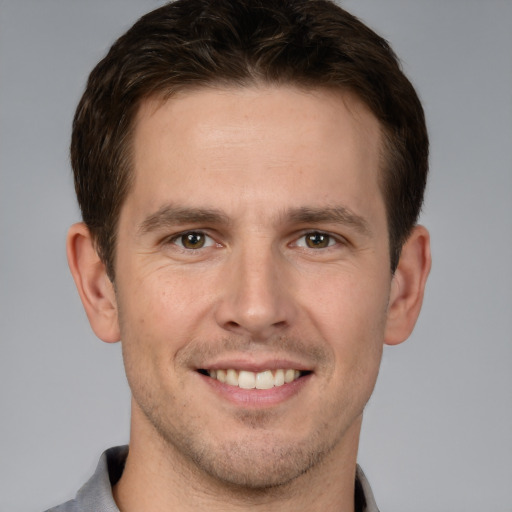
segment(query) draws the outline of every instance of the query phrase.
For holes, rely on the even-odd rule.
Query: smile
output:
[[[269,389],[291,383],[309,372],[305,372],[293,369],[288,369],[266,370],[259,372],[255,372],[243,370],[227,369],[220,369],[216,370],[199,370],[200,373],[227,385],[244,389]]]

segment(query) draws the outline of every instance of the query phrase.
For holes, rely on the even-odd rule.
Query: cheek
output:
[[[148,272],[137,279],[133,273],[129,283],[127,283],[127,289],[121,289],[122,297],[129,301],[125,306],[130,313],[130,318],[137,321],[138,327],[149,323],[148,328],[156,328],[160,326],[165,329],[172,325],[186,321],[188,317],[193,317],[195,311],[201,308],[207,297],[204,280],[199,277],[171,269],[164,269]]]
[[[316,319],[318,326],[331,331],[331,335],[335,334],[350,333],[358,338],[379,338],[379,334],[383,335],[389,298],[390,286],[390,279],[383,279],[382,274],[374,275],[352,272],[337,273],[332,272],[323,279],[319,279],[302,290],[299,295],[303,298],[308,296],[308,300],[301,299],[304,309],[309,310],[312,317]]]
[[[304,295],[309,294],[308,304],[303,307],[315,328],[329,345],[335,359],[335,374],[337,379],[351,380],[354,386],[366,385],[371,393],[377,376],[382,354],[389,292],[389,284],[381,275],[380,280],[374,275],[364,275],[354,273],[344,274],[336,279],[324,280],[322,286],[316,286],[304,291]]]
[[[138,278],[131,274],[132,278],[119,287],[118,300],[121,335],[126,359],[146,367],[151,366],[158,371],[167,371],[173,364],[175,355],[192,340],[204,336],[205,324],[211,301],[211,295],[205,282],[204,276],[181,275],[179,272],[161,269],[161,271],[148,273]]]
[[[124,288],[120,286],[119,293],[119,320],[121,333],[123,357],[127,378],[134,397],[141,406],[150,404],[153,396],[163,393],[169,394],[166,384],[173,372],[173,362],[175,354],[185,342],[180,325],[184,318],[179,301],[166,281],[147,277],[143,280],[134,279]]]

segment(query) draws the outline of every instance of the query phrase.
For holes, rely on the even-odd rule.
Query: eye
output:
[[[329,247],[334,245],[337,243],[336,239],[332,236],[328,234],[321,232],[311,232],[307,233],[297,240],[296,245],[299,247],[304,247],[312,249],[321,249]]]
[[[185,249],[195,250],[216,245],[213,239],[202,232],[196,231],[191,231],[189,232],[183,233],[173,238],[171,241],[174,244]]]

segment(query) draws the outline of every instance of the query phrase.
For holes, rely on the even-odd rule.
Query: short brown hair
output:
[[[76,191],[83,218],[94,238],[98,252],[106,266],[109,276],[113,281],[117,225],[121,207],[130,187],[131,167],[131,138],[135,116],[142,99],[157,95],[169,97],[179,90],[216,85],[247,86],[258,83],[319,88],[324,87],[352,91],[366,104],[380,122],[384,138],[384,155],[380,183],[386,206],[389,233],[391,270],[396,268],[402,246],[416,222],[422,205],[428,167],[428,138],[422,106],[412,85],[402,72],[397,58],[387,42],[352,15],[327,0],[177,0],[145,15],[117,40],[106,56],[92,71],[74,118],[71,151]]]

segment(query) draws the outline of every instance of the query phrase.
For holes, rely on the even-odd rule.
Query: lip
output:
[[[198,367],[197,369],[212,370],[220,370],[233,369],[258,373],[266,370],[291,369],[307,372],[313,372],[314,368],[298,361],[287,359],[265,359],[259,360],[239,358],[237,359],[226,359],[210,362],[203,366]]]
[[[240,407],[249,408],[266,408],[279,405],[297,396],[310,381],[313,375],[312,372],[302,376],[290,383],[264,390],[256,389],[244,389],[226,384],[196,371],[195,374],[220,398]],[[262,370],[252,370],[247,367],[234,366],[239,370],[254,371],[264,371]],[[216,368],[212,366],[210,369],[222,369],[226,367],[220,366]],[[270,368],[267,366],[263,369],[277,369],[283,367]]]

